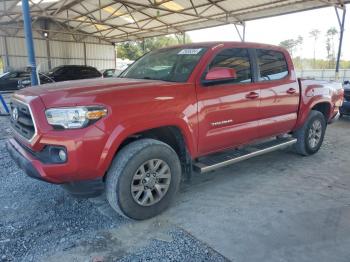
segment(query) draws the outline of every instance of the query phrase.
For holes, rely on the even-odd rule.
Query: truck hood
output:
[[[16,94],[20,96],[33,96],[40,97],[44,103],[46,107],[61,106],[68,106],[83,105],[89,103],[98,103],[100,97],[112,96],[116,98],[120,92],[127,91],[130,95],[136,91],[163,86],[172,86],[177,85],[180,83],[167,82],[156,80],[130,79],[122,78],[111,78],[103,79],[97,78],[99,79],[93,79],[73,81],[68,81],[42,85],[37,87],[32,87],[23,89]]]

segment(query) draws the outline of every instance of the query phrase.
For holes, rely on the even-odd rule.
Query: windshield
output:
[[[145,79],[159,80],[175,82],[186,82],[200,59],[207,49],[200,47],[183,48],[183,47],[164,49],[153,51],[143,56],[121,74],[120,77],[124,78]]]

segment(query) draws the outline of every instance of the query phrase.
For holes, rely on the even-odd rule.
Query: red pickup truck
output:
[[[286,50],[275,46],[251,43],[225,42],[201,43],[171,47],[150,52],[134,63],[116,79],[100,79],[62,82],[24,89],[14,95],[11,103],[12,113],[11,121],[15,136],[7,142],[7,147],[12,157],[29,176],[52,183],[63,184],[67,188],[76,193],[88,186],[96,191],[103,184],[110,205],[121,214],[133,219],[146,219],[154,216],[166,209],[174,198],[182,179],[189,178],[193,170],[204,173],[242,160],[288,146],[293,146],[300,155],[310,155],[318,152],[323,140],[327,124],[337,117],[343,98],[343,90],[340,84],[331,82],[297,79],[290,55]]]

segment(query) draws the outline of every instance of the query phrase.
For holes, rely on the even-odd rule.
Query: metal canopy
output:
[[[243,25],[247,21],[279,15],[325,7],[330,5],[341,7],[345,4],[350,2],[350,0],[260,0],[248,0],[242,1],[230,0],[104,0],[29,0],[33,23],[43,20],[48,20],[65,27],[70,34],[94,36],[102,40],[113,42],[121,42],[131,40],[139,40],[149,37],[177,33],[183,33],[187,31],[228,24]],[[21,0],[2,0],[0,4],[0,33],[6,33],[11,29],[18,30],[23,28]],[[33,27],[33,29],[42,33],[51,33],[50,29]]]

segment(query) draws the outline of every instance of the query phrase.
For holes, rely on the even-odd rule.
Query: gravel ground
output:
[[[110,209],[103,196],[96,199],[76,199],[67,194],[61,187],[34,180],[25,176],[9,157],[5,147],[6,138],[11,135],[7,117],[0,117],[0,211],[0,261],[119,261],[190,261],[226,261],[223,257],[184,231],[168,223],[162,224],[156,220],[151,220],[137,223],[128,221],[117,215]]]

